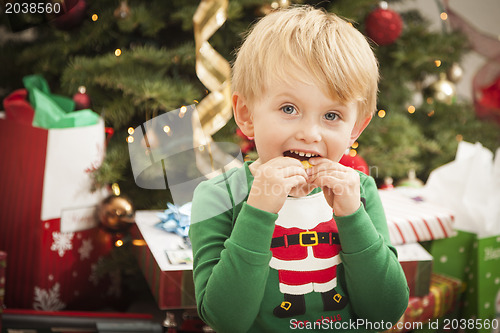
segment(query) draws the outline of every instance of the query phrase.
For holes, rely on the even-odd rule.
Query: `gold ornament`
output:
[[[454,102],[456,94],[456,89],[454,84],[448,80],[445,73],[440,73],[440,77],[439,80],[430,85],[427,89],[428,100],[427,100],[429,104],[435,100],[442,103],[451,104]]]
[[[127,197],[112,195],[102,201],[98,208],[97,213],[98,219],[103,226],[109,231],[114,232],[122,232],[127,230],[135,221],[135,210],[131,202]]]
[[[120,19],[126,19],[130,14],[130,9],[128,5],[127,1],[121,1],[120,6],[115,9],[114,14],[115,18]]]
[[[457,63],[453,63],[451,67],[449,68],[447,72],[447,76],[448,80],[454,83],[456,83],[460,81],[463,77],[464,72],[460,65]]]

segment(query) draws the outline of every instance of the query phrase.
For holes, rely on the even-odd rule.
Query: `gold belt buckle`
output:
[[[316,231],[307,231],[305,232],[301,232],[299,235],[299,240],[300,246],[313,246],[318,245],[318,236]],[[305,235],[313,235],[309,238],[312,242],[313,241],[315,242],[311,244],[304,244],[303,241],[303,236]]]

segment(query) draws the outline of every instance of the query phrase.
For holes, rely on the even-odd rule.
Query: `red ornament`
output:
[[[78,88],[79,92],[74,95],[73,96],[73,100],[75,103],[75,110],[88,109],[91,107],[91,102],[90,98],[86,93],[86,88],[82,86]]]
[[[86,11],[87,5],[86,0],[60,0],[61,10],[55,17],[52,21],[53,25],[57,28],[61,30],[70,30],[75,28],[81,25],[86,15]]]
[[[500,107],[500,75],[492,84],[482,89],[482,97],[480,101],[481,104],[487,107],[499,109]]]
[[[500,125],[500,75],[492,84],[481,89],[481,97],[478,102],[478,107],[476,110],[477,114],[482,118],[487,119],[495,119]]]
[[[490,60],[478,71],[473,80],[473,84],[475,108],[477,116],[482,119],[495,121],[500,125],[500,56],[499,58]]]
[[[368,175],[369,173],[369,168],[367,162],[358,154],[357,153],[354,157],[348,154],[344,154],[340,160],[339,163],[342,165],[353,168],[354,169],[362,172]]]
[[[366,32],[371,39],[379,45],[388,45],[395,42],[401,34],[403,26],[403,22],[400,16],[397,12],[388,9],[386,4],[375,10],[368,15],[365,20]]]

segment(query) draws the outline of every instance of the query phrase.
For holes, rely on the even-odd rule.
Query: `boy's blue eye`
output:
[[[338,115],[336,113],[332,112],[329,112],[324,115],[324,116],[326,120],[332,121],[336,119],[337,119]]]
[[[282,107],[281,108],[281,109],[284,113],[289,114],[293,114],[295,111],[295,107],[291,105],[286,105]]]

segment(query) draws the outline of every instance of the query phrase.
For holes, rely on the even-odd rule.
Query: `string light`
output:
[[[411,105],[408,107],[408,112],[411,114],[413,114],[416,110],[415,106]]]
[[[355,149],[351,149],[349,152],[349,154],[351,157],[355,157],[357,155],[357,151]]]
[[[121,49],[117,48],[119,49],[116,49],[114,53],[115,53],[115,57],[116,55],[117,57],[121,55],[122,53]]]
[[[166,125],[163,127],[163,131],[169,135],[170,137],[171,133],[171,129],[170,126]]]
[[[111,187],[113,195],[118,196],[122,193],[121,192],[119,185],[117,183],[113,183]]]
[[[354,149],[358,148],[359,144],[356,140],[352,145],[351,147]]]
[[[135,131],[134,128],[130,127],[128,129],[128,133],[129,135],[133,135]]]
[[[123,245],[123,241],[122,240],[118,240],[115,242],[115,246],[117,247],[121,247]]]
[[[91,21],[95,21],[94,22],[98,20],[98,15],[97,14],[93,14],[91,18],[93,20]]]
[[[382,109],[383,110],[379,110],[377,114],[380,118],[384,118],[386,115],[386,111]]]
[[[180,109],[179,118],[183,118],[187,111],[187,107],[186,106],[182,106]]]
[[[146,246],[147,244],[144,240],[140,239],[135,239],[131,241],[134,246]]]
[[[134,140],[133,136],[128,136],[126,140],[128,143],[133,143],[134,141]]]
[[[438,59],[434,61],[436,66],[436,67],[440,67],[441,65],[441,60]]]
[[[442,12],[440,15],[441,20],[446,21],[448,18],[448,16],[446,12]]]
[[[435,111],[433,110],[431,110],[427,115],[429,116],[427,117],[432,117],[434,115]]]

